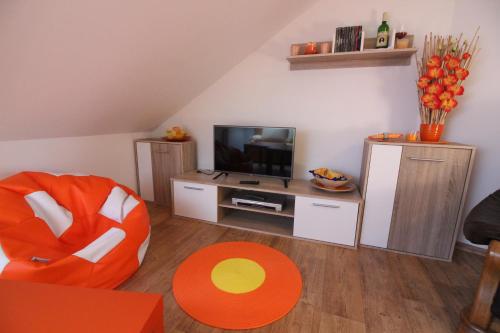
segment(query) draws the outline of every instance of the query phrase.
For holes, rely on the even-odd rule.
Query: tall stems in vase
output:
[[[456,97],[464,94],[463,82],[467,78],[473,60],[479,51],[478,45],[479,37],[478,35],[479,27],[470,42],[464,39],[462,34],[457,38],[450,36],[431,35],[425,37],[421,60],[416,62],[419,75],[419,79],[417,83],[418,88],[419,106],[420,116],[422,124],[439,124],[444,125],[446,119],[448,115],[458,104]]]

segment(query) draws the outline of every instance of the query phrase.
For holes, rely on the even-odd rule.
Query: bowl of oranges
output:
[[[351,176],[323,167],[324,168],[319,168],[308,171],[314,176],[314,182],[319,185],[329,188],[335,188],[344,186],[351,182],[352,178]]]
[[[188,141],[190,138],[187,134],[185,130],[178,126],[174,126],[166,131],[166,135],[164,138],[164,140],[172,142],[179,142]]]

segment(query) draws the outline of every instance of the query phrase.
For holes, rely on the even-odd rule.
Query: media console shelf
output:
[[[278,216],[289,217],[294,218],[294,199],[287,200],[287,203],[283,211],[276,211],[271,209],[256,207],[248,206],[236,205],[231,202],[231,198],[229,196],[219,202],[218,207],[247,211],[265,214]]]
[[[193,172],[189,172],[171,178],[173,213],[177,216],[191,218],[223,226],[256,231],[280,236],[301,238],[337,244],[354,248],[357,247],[360,227],[359,211],[362,200],[358,190],[348,193],[334,193],[324,192],[313,188],[307,180],[292,180],[287,189],[279,179],[232,174],[215,179],[211,176]],[[248,206],[235,206],[231,200],[231,193],[237,190],[242,190],[278,194],[287,196],[287,204],[281,212],[264,208]],[[260,185],[242,185],[239,180],[260,180]]]

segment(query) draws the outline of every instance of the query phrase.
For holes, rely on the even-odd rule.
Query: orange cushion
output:
[[[0,181],[0,279],[22,280],[92,287],[114,288],[124,281],[138,269],[148,245],[150,229],[148,212],[144,203],[133,191],[107,178],[92,176],[59,175],[37,172],[23,172]],[[106,206],[123,216],[123,220],[117,220],[103,210]],[[126,201],[113,202],[111,192],[121,192]]]

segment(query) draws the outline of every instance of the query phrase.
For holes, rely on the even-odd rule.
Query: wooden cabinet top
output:
[[[171,144],[181,144],[179,145],[186,144],[190,144],[194,142],[193,140],[183,141],[179,142],[171,141],[167,141],[161,138],[140,138],[142,139],[137,139],[133,141],[136,142],[148,142],[152,143]]]
[[[446,148],[451,148],[468,149],[472,150],[476,149],[476,147],[469,145],[459,143],[451,142],[442,143],[412,142],[407,141],[403,140],[399,141],[395,140],[385,141],[378,141],[369,139],[365,139],[365,143],[370,144],[390,145],[409,146],[431,147]]]

